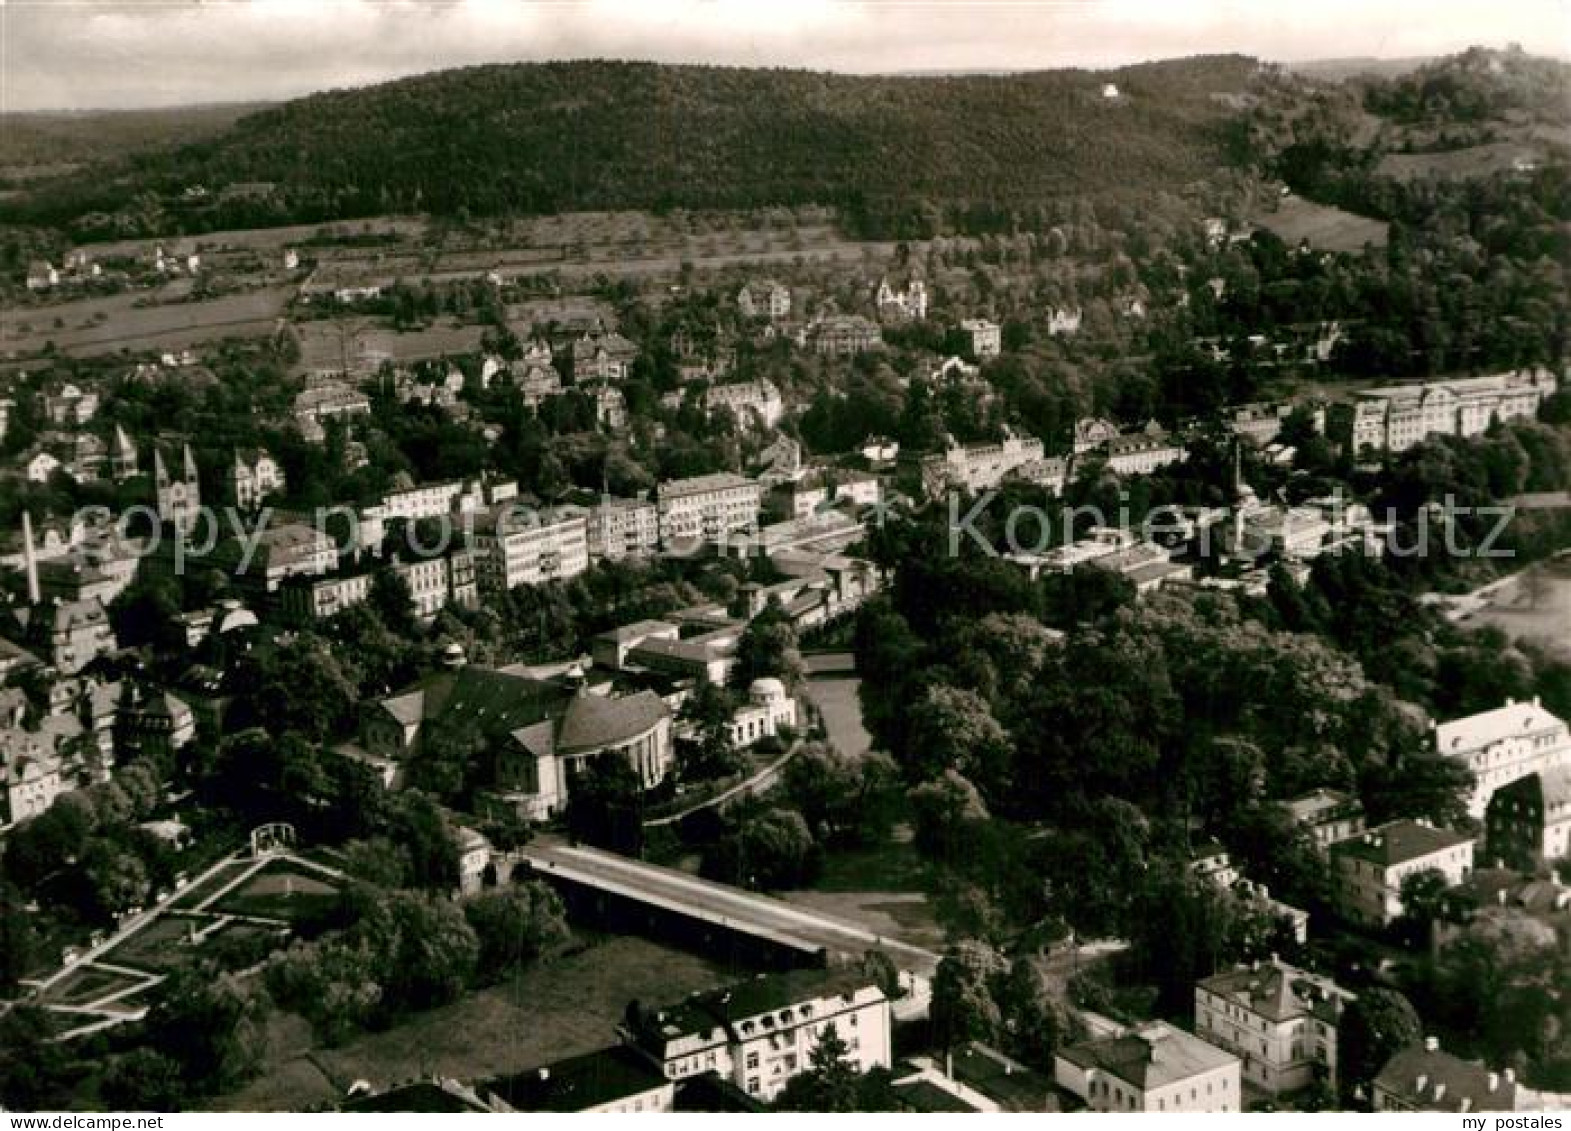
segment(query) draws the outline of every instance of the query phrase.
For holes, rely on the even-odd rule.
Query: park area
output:
[[[1292,247],[1306,241],[1315,249],[1334,252],[1359,252],[1367,244],[1378,248],[1386,246],[1388,224],[1330,206],[1319,204],[1296,195],[1289,195],[1251,217],[1253,223],[1270,231]]]
[[[590,940],[584,947],[443,1007],[411,1016],[387,1031],[363,1034],[336,1049],[317,1045],[306,1023],[296,1015],[275,1013],[269,1022],[267,1055],[260,1077],[214,1104],[218,1109],[241,1111],[298,1110],[337,1101],[355,1080],[365,1080],[380,1088],[431,1073],[470,1079],[517,1072],[611,1044],[630,999],[658,1005],[679,1002],[689,994],[745,977],[691,954],[634,936]]]

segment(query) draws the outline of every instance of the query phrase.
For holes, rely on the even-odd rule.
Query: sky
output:
[[[1200,53],[1239,52],[1280,61],[1366,56],[1400,58],[1515,42],[1538,54],[1571,55],[1571,0],[1059,0],[521,0],[0,0],[0,110],[122,108],[283,99],[325,89],[364,85],[404,75],[478,63],[596,57],[867,72],[1016,70],[1068,66],[1100,67]]]

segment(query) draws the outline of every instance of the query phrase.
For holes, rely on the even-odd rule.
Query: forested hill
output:
[[[480,67],[436,73],[368,88],[317,94],[248,116],[217,138],[57,184],[21,203],[25,219],[108,222],[127,200],[150,191],[168,200],[197,183],[216,200],[226,185],[263,182],[278,186],[267,215],[211,218],[255,222],[310,221],[406,210],[452,213],[672,206],[731,207],[816,202],[860,209],[984,206],[1021,207],[1054,195],[1158,186],[1172,190],[1216,170],[1223,158],[1235,96],[1248,88],[1257,66],[1253,59],[1222,55],[1148,64],[1108,72],[1054,71],[1002,76],[861,77],[808,72],[589,61]],[[1104,98],[1103,83],[1117,84],[1118,98]]]

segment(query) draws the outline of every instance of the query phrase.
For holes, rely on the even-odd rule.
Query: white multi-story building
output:
[[[1198,981],[1195,994],[1195,1027],[1198,1037],[1240,1058],[1244,1080],[1265,1092],[1275,1094],[1298,1091],[1320,1079],[1335,1088],[1337,1065],[1337,1033],[1343,1009],[1353,997],[1332,981],[1273,958],[1270,962],[1258,962]]]
[[[1407,876],[1429,870],[1440,872],[1449,888],[1463,882],[1472,871],[1474,862],[1474,839],[1461,833],[1434,827],[1427,822],[1403,819],[1369,829],[1360,836],[1330,845],[1337,911],[1352,923],[1384,928],[1402,915],[1401,884]]]
[[[564,508],[539,511],[503,504],[481,515],[474,525],[474,541],[477,577],[481,590],[494,593],[525,585],[535,585],[572,578],[586,571],[589,565],[587,522],[583,513]]]
[[[1474,788],[1469,801],[1469,814],[1482,820],[1495,789],[1529,775],[1571,763],[1571,737],[1566,723],[1543,708],[1537,696],[1530,702],[1507,701],[1506,706],[1433,726],[1436,753],[1461,763],[1474,777]]]
[[[961,321],[961,328],[969,336],[973,355],[979,359],[997,357],[1001,352],[1001,328],[998,324],[986,319],[967,319]]]
[[[860,1073],[892,1065],[890,1004],[882,989],[855,969],[805,970],[769,975],[690,997],[679,1005],[658,1011],[630,1011],[626,1036],[662,1065],[666,1077],[678,1081],[713,1072],[756,1099],[767,1102],[776,1098],[790,1080],[809,1069],[811,1055],[830,1027],[847,1047],[847,1058]]]
[[[774,428],[784,413],[784,404],[779,390],[772,380],[765,378],[754,381],[714,385],[704,393],[705,410],[712,413],[722,408],[729,409],[740,422],[751,420],[766,428]]]
[[[639,499],[606,498],[586,511],[589,554],[595,560],[650,556],[658,550],[660,534],[659,511],[655,504]]]
[[[922,479],[929,493],[937,494],[947,487],[961,487],[973,493],[995,487],[1009,474],[1022,466],[1043,459],[1044,451],[1042,442],[1034,437],[1017,435],[1011,431],[998,443],[960,445],[949,438],[945,452],[924,457],[922,464]]]
[[[1186,458],[1185,448],[1153,421],[1140,432],[1119,435],[1108,441],[1106,447],[1108,468],[1119,475],[1140,475],[1149,474],[1172,463],[1181,462]]]
[[[750,532],[756,528],[761,498],[761,487],[757,481],[729,473],[717,473],[663,482],[657,489],[661,541],[668,546],[680,541],[718,541],[735,532]]]
[[[458,508],[459,500],[465,493],[465,483],[456,479],[414,485],[388,492],[383,498],[383,520],[402,519],[408,521],[444,516]]]
[[[248,510],[258,507],[267,496],[282,492],[285,488],[285,477],[281,467],[268,452],[258,449],[237,450],[229,473],[231,497],[239,508]]]
[[[792,302],[790,289],[773,280],[762,280],[748,283],[740,289],[737,298],[737,305],[744,317],[751,318],[765,317],[772,321],[779,321],[790,316]]]
[[[1557,380],[1551,371],[1541,368],[1506,372],[1479,377],[1371,388],[1361,392],[1355,407],[1353,438],[1355,450],[1369,448],[1400,452],[1415,445],[1431,435],[1473,436],[1485,432],[1493,421],[1534,417],[1542,401],[1556,392]]]
[[[921,320],[925,318],[928,308],[928,293],[924,281],[917,278],[909,279],[905,288],[898,291],[885,277],[880,282],[875,295],[875,301],[880,318],[887,320]]]
[[[1082,1099],[1093,1112],[1239,1112],[1243,1109],[1239,1058],[1163,1021],[1155,1021],[1121,1036],[1090,1040],[1055,1052],[1055,1083]]]

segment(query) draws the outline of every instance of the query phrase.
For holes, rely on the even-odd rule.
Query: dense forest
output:
[[[1212,173],[1221,161],[1237,101],[1258,68],[1252,59],[1226,55],[1149,64],[1111,72],[1059,71],[1004,76],[884,77],[599,61],[477,67],[411,78],[364,89],[319,94],[251,114],[221,136],[167,153],[131,156],[96,175],[49,182],[6,206],[12,220],[72,225],[81,236],[128,234],[126,202],[150,194],[169,203],[160,230],[347,218],[405,210],[455,215],[613,208],[737,208],[809,202],[838,205],[867,228],[918,234],[954,209],[1018,207],[1048,195],[1180,186]],[[224,196],[234,184],[271,184],[271,195]],[[194,206],[184,190],[200,185],[209,203]],[[1104,97],[1103,83],[1116,83],[1117,97]]]

